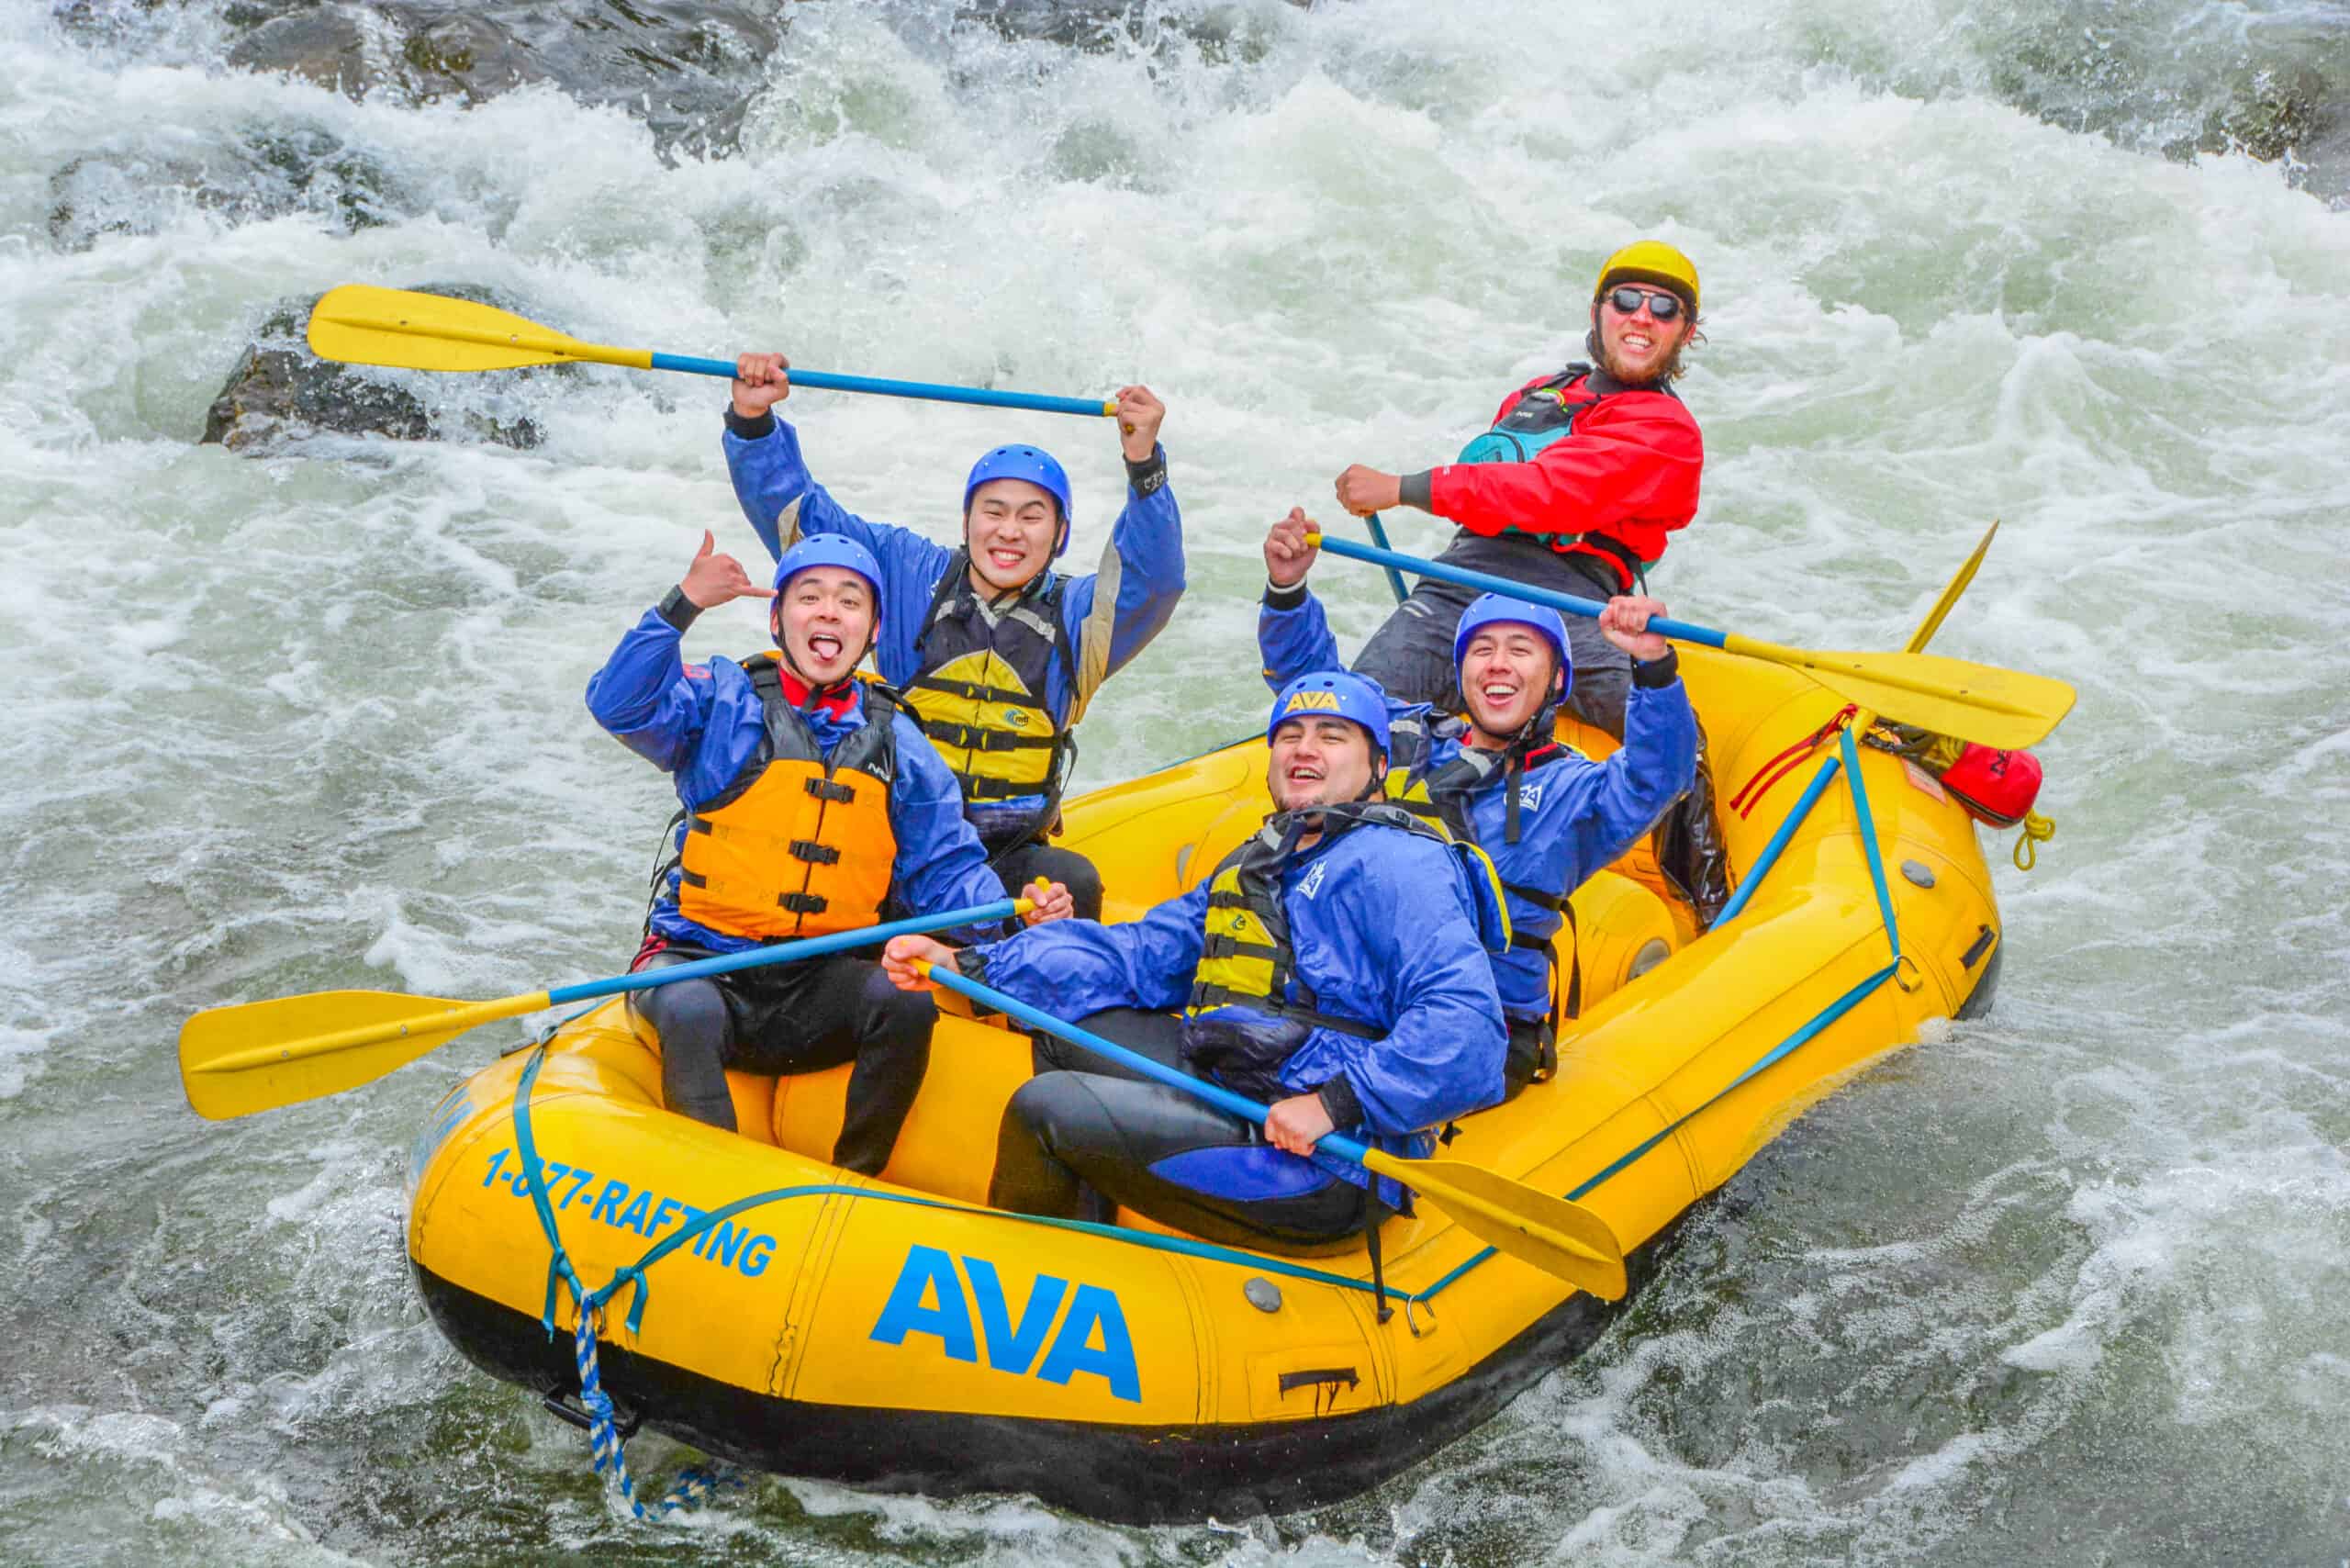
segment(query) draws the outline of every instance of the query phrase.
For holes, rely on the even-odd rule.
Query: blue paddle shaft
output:
[[[794,386],[976,405],[1098,417],[1110,413],[1113,407],[1102,399],[1088,399],[811,371],[792,366],[787,374]],[[652,368],[731,378],[736,374],[733,362],[677,355],[655,352],[651,356]]]
[[[923,933],[1013,917],[1018,912],[1016,902],[1008,898],[992,903],[849,930],[822,936],[752,948],[740,952],[550,990],[547,1006],[565,1005],[574,1002],[651,989],[687,980],[830,955],[880,942],[900,935]]]
[[[1263,1126],[1270,1114],[1265,1106],[1215,1084],[1192,1077],[966,977],[949,964],[932,964],[928,973],[933,981],[958,991],[990,1008],[1054,1034],[1062,1038],[1257,1125]],[[1333,1131],[1316,1141],[1316,1151],[1332,1153],[1359,1165],[1363,1164],[1368,1152],[1363,1145]]]
[[[1363,520],[1374,545],[1380,550],[1392,552],[1392,543],[1377,513],[1373,512],[1365,515]],[[1399,605],[1408,597],[1402,573],[1392,565],[1385,567],[1385,576]]]
[[[1403,554],[1331,538],[1325,534],[1319,547],[1329,554],[1430,577],[1588,618],[1597,618],[1606,606],[1600,601],[1548,590],[1504,577]],[[1719,648],[1726,645],[1727,633],[1668,618],[1652,616],[1646,628],[1668,638]]]

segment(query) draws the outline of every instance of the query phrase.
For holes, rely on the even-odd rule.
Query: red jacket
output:
[[[1576,414],[1572,431],[1523,463],[1451,464],[1428,473],[1428,510],[1476,533],[1490,536],[1510,531],[1537,535],[1606,534],[1628,547],[1643,563],[1653,563],[1663,554],[1670,533],[1687,525],[1697,509],[1703,458],[1702,436],[1695,419],[1676,398],[1653,390],[1628,389],[1606,397]],[[1554,540],[1554,548],[1609,560],[1628,591],[1629,578],[1609,556],[1586,545]],[[1505,400],[1494,418],[1497,424],[1527,391],[1550,377],[1532,379]],[[1586,375],[1562,389],[1569,404],[1589,396]]]

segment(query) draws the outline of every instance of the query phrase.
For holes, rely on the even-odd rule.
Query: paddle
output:
[[[1335,1133],[1324,1136],[1315,1147],[1399,1182],[1439,1205],[1478,1238],[1586,1292],[1615,1301],[1626,1294],[1627,1282],[1621,1246],[1605,1221],[1588,1209],[1473,1165],[1455,1160],[1402,1159]],[[1268,1120],[1267,1107],[1223,1088],[1196,1079],[966,977],[951,969],[917,960],[912,967],[934,982],[957,991],[985,1006],[1027,1023],[1260,1126]]]
[[[1812,652],[1775,644],[1658,616],[1648,626],[1664,636],[1797,668],[1826,689],[1890,719],[1998,748],[2026,748],[2045,737],[2071,709],[2076,695],[2068,684],[2048,678],[1920,653]],[[1308,540],[1331,554],[1412,571],[1587,617],[1599,616],[1603,603],[1449,565],[1309,533]]]
[[[1842,765],[1841,751],[1832,752],[1748,868],[1712,922],[1712,928],[1720,929],[1739,916],[1763,882],[1764,879]],[[1905,653],[1920,653],[1975,577],[2000,525],[1995,521],[1907,641]],[[1877,715],[1864,705],[1854,713],[1849,725],[1854,734],[1865,734]]]
[[[690,979],[822,956],[883,941],[894,936],[1013,917],[1034,907],[1026,898],[983,904],[588,982],[476,1002],[385,991],[337,991],[207,1009],[188,1019],[178,1038],[184,1088],[192,1108],[208,1119],[228,1119],[329,1095],[375,1081],[478,1025],[572,1002],[655,988]]]
[[[310,349],[321,359],[437,372],[479,372],[576,361],[733,378],[733,362],[588,343],[518,315],[468,300],[351,284],[329,291],[313,308],[307,336]],[[1116,402],[825,373],[792,367],[788,375],[797,386],[1099,417],[1116,414]]]
[[[1905,645],[1905,652],[1914,654],[1922,652],[1958,599],[1973,580],[1995,537],[2000,523],[1995,519],[1970,555],[1953,576],[1936,602],[1919,624]],[[1854,727],[1864,732],[1867,726],[1864,721]]]
[[[1375,511],[1364,515],[1363,520],[1374,545],[1382,551],[1392,551],[1392,545],[1380,517]],[[1401,572],[1392,565],[1383,569],[1391,589],[1400,605],[1409,596]]]

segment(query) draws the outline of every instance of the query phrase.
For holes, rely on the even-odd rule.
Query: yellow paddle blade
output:
[[[1974,550],[1945,588],[1942,595],[1910,636],[1904,651],[1912,654],[1922,652],[1958,599],[1974,578],[2000,525],[1995,519]]]
[[[2067,683],[2053,678],[1921,653],[1813,652],[1758,642],[1732,634],[1724,639],[1725,651],[1799,668],[1827,689],[1885,718],[1998,748],[2026,748],[2044,738],[2073,707],[2076,694]]]
[[[336,991],[210,1009],[190,1017],[178,1036],[183,1085],[192,1108],[208,1119],[227,1119],[328,1095],[376,1080],[478,1024],[520,1014],[548,1004],[544,991],[474,1004],[425,996],[367,991]]]
[[[512,313],[464,299],[361,285],[333,288],[314,305],[307,334],[310,350],[321,358],[341,362],[442,372],[479,372],[578,361],[651,368],[651,351],[621,349],[588,343]]]
[[[1439,1206],[1483,1241],[1588,1293],[1611,1301],[1624,1297],[1628,1284],[1620,1244],[1606,1222],[1589,1209],[1478,1166],[1457,1160],[1404,1160],[1373,1149],[1363,1161],[1369,1169],[1404,1183]]]

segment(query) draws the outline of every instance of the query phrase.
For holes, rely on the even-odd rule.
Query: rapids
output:
[[[0,30],[0,680],[15,740],[1,777],[0,1562],[274,1562],[543,1561],[1256,1563],[2327,1562],[2350,1556],[2350,215],[2339,210],[2350,13],[2336,0],[1768,0],[1602,8],[1491,0],[1147,5],[1071,43],[943,0],[797,4],[731,157],[673,156],[643,121],[532,85],[473,107],[367,101],[224,69],[211,1],[120,8],[97,30],[18,0]],[[1992,850],[2009,930],[1998,1005],[1867,1072],[1754,1160],[1621,1326],[1474,1435],[1367,1497],[1301,1517],[1181,1530],[1113,1530],[1013,1497],[943,1503],[767,1479],[678,1528],[630,1525],[594,1484],[582,1438],[464,1364],[421,1317],[400,1254],[404,1147],[444,1087],[515,1036],[492,1030],[358,1092],[232,1124],[200,1124],[180,1099],[172,1038],[200,1007],[341,985],[487,997],[614,972],[631,952],[666,783],[593,729],[579,691],[619,633],[678,575],[705,528],[755,560],[719,457],[719,384],[599,371],[532,391],[536,451],[332,438],[260,458],[194,444],[221,376],[278,302],[341,283],[463,279],[509,291],[580,336],[707,355],[776,345],[811,367],[1091,395],[1137,378],[1158,389],[1191,552],[1191,597],[1084,726],[1083,779],[1125,778],[1248,729],[1265,700],[1248,646],[1263,527],[1355,460],[1409,469],[1448,458],[1514,382],[1568,358],[1597,258],[1644,231],[1677,241],[1704,270],[1708,338],[1683,386],[1710,444],[1705,508],[1655,578],[1679,613],[1792,644],[1894,648],[1993,516],[2001,538],[1934,648],[2075,680],[2080,708],[2042,751],[2059,834],[2026,876]],[[1049,442],[1073,470],[1080,555],[1098,547],[1121,476],[1106,426],[801,391],[789,402],[821,476],[859,511],[945,531],[963,465],[997,440]],[[161,175],[273,136],[357,150],[368,222],[331,191],[220,202]],[[1351,648],[1382,613],[1379,574],[1331,561],[1316,576]],[[695,649],[756,644],[757,615],[738,604],[696,628]],[[132,175],[60,187],[59,171],[100,151]],[[424,388],[447,411],[488,395],[455,379]],[[1439,543],[1427,519],[1393,521],[1401,549]],[[649,1437],[633,1454],[658,1479],[679,1455]]]

